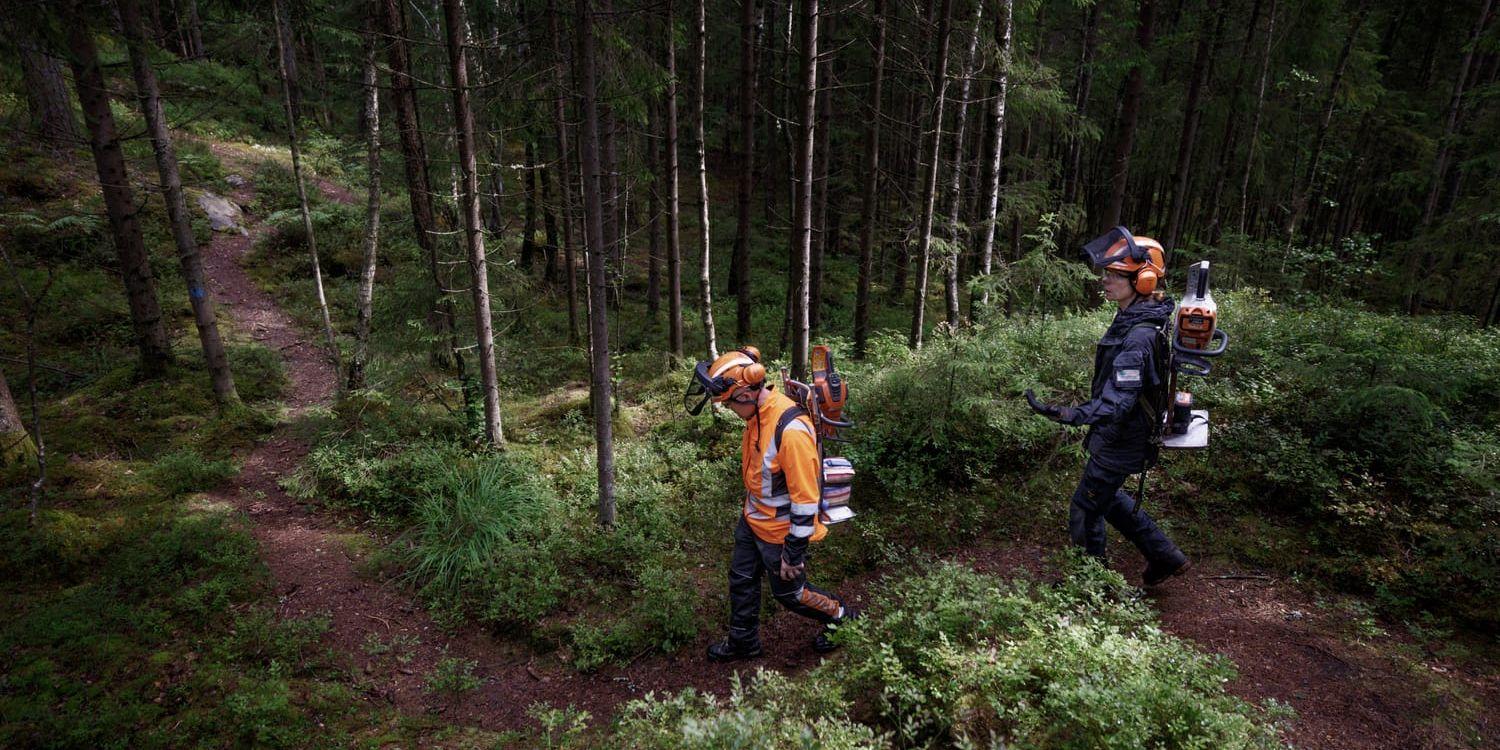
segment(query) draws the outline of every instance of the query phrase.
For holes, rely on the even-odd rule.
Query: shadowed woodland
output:
[[[0,0],[0,595],[0,744],[6,747],[1037,748],[1480,748],[1499,744],[1500,447],[1500,24],[1495,0],[1411,3],[1382,0]],[[1116,537],[1102,562],[1071,550],[1067,505],[1085,458],[1081,431],[1033,415],[1022,393],[1063,405],[1089,400],[1095,346],[1115,312],[1077,248],[1120,224],[1165,246],[1165,292],[1181,298],[1189,266],[1208,260],[1229,349],[1192,391],[1214,416],[1208,450],[1172,452],[1127,487],[1195,561],[1186,575],[1143,590],[1137,551]],[[808,574],[866,612],[838,630],[831,655],[810,650],[817,626],[764,602],[764,658],[728,666],[704,661],[730,610],[724,580],[742,501],[739,418],[716,406],[693,418],[681,408],[696,362],[754,344],[774,382],[805,379],[817,344],[828,344],[850,389],[846,441],[824,446],[855,464],[854,520],[834,526],[809,555]]]

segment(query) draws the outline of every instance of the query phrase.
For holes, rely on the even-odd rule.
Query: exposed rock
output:
[[[205,213],[209,219],[211,227],[214,231],[225,232],[237,232],[243,235],[248,234],[247,230],[241,225],[242,213],[240,207],[231,200],[210,192],[204,191],[198,198],[198,205]]]

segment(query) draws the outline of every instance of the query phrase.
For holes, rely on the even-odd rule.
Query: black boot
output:
[[[758,641],[743,643],[726,638],[707,647],[707,658],[713,662],[730,662],[759,657],[764,653]]]
[[[831,638],[841,625],[860,618],[863,614],[853,607],[845,606],[843,616],[826,626],[815,638],[812,645],[814,652],[821,654],[828,653],[837,649],[840,645]]]
[[[1179,552],[1175,559],[1160,562],[1154,561],[1149,563],[1142,575],[1143,585],[1149,587],[1159,585],[1171,577],[1182,574],[1191,567],[1191,561]]]

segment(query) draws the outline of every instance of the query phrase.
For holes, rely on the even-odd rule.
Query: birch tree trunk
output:
[[[584,177],[583,196],[590,293],[591,387],[597,454],[596,461],[599,491],[597,518],[600,525],[606,528],[614,527],[616,516],[611,410],[612,399],[609,360],[609,333],[606,319],[602,182],[599,154],[599,115],[597,102],[596,64],[592,26],[593,14],[589,0],[576,0],[577,45],[574,60],[579,87],[580,107],[583,122],[580,149],[581,166]]]
[[[481,220],[474,119],[469,97],[467,50],[467,29],[462,0],[444,0],[443,6],[453,99],[453,112],[456,119],[461,177],[460,211],[463,224],[471,281],[479,364],[485,412],[484,435],[488,445],[503,449],[505,442],[501,420],[487,272],[487,264]]]
[[[291,157],[304,230],[306,235],[317,301],[322,321],[324,338],[328,356],[336,372],[342,370],[341,359],[334,334],[323,284],[314,228],[310,213],[305,184],[302,176],[295,110],[292,97],[292,85],[287,75],[285,64],[289,51],[284,48],[279,51],[284,106]],[[281,0],[273,0],[272,6],[278,29],[285,26],[285,18]],[[278,35],[278,45],[285,39]]]
[[[701,254],[700,295],[701,317],[703,326],[708,357],[712,361],[719,357],[712,303],[710,207],[707,181],[705,120],[706,104],[706,0],[697,0],[696,17],[695,136],[699,197],[699,215]]]
[[[997,231],[999,198],[1004,151],[1004,135],[1006,127],[1007,103],[1009,88],[1009,71],[1012,53],[1013,11],[1012,0],[999,0],[999,13],[995,23],[999,60],[997,64],[996,95],[992,107],[991,160],[987,168],[987,190],[988,202],[984,215],[980,256],[980,274],[989,277],[993,269],[995,239]],[[987,288],[979,297],[978,306],[971,297],[971,319],[979,320],[979,309],[987,309],[990,303],[990,296]],[[1083,76],[1084,82],[1081,89],[1087,89],[1087,76]],[[1074,170],[1078,167],[1075,154]],[[1076,143],[1069,148],[1076,148]],[[1082,96],[1086,98],[1086,90]]]
[[[959,261],[963,234],[959,228],[962,199],[962,179],[964,171],[964,149],[966,137],[968,110],[983,7],[982,3],[976,5],[974,21],[963,69],[959,101],[955,119],[956,127],[950,164],[951,172],[948,219],[950,247],[945,255],[945,302],[946,322],[950,328],[957,328],[960,324]]]
[[[363,82],[365,90],[364,113],[366,144],[366,163],[368,178],[365,233],[358,299],[358,307],[355,336],[355,349],[348,371],[348,389],[353,390],[365,388],[371,324],[374,281],[376,273],[380,223],[380,179],[381,173],[379,107],[379,89],[377,77],[376,53],[378,42],[374,24],[369,24],[366,32]]]
[[[666,69],[667,77],[665,139],[667,186],[667,265],[669,321],[669,349],[674,356],[682,358],[684,351],[681,289],[680,206],[680,188],[678,158],[678,131],[675,0],[666,0]]]
[[[215,398],[221,408],[237,404],[239,400],[223,343],[217,325],[214,306],[205,283],[202,261],[183,193],[177,160],[161,102],[157,80],[149,58],[146,33],[137,0],[118,0],[117,4],[142,112],[151,140],[161,182],[161,189],[179,261]]]
[[[818,0],[803,0],[800,21],[801,35],[800,128],[796,146],[796,185],[795,214],[789,293],[792,299],[792,347],[791,370],[793,378],[800,380],[805,377],[809,352],[809,294],[811,237],[812,229],[812,199],[817,85],[819,5]]]
[[[136,342],[141,354],[141,371],[150,378],[162,374],[172,362],[173,358],[156,291],[155,281],[142,235],[138,214],[110,104],[108,88],[104,79],[88,17],[76,1],[67,5],[67,39],[76,90],[89,134],[89,141],[124,284]]]
[[[873,245],[877,221],[875,216],[879,173],[883,83],[885,70],[885,50],[887,26],[885,0],[875,0],[872,20],[875,26],[874,59],[874,76],[869,100],[874,110],[866,124],[862,198],[859,267],[854,318],[854,358],[861,359],[867,354],[870,294],[873,275]]]
[[[925,153],[931,159],[926,166],[923,190],[916,279],[913,294],[913,310],[909,346],[914,349],[920,349],[923,342],[925,308],[934,218],[936,206],[938,174],[942,140],[942,129],[948,80],[947,71],[949,48],[949,33],[953,0],[942,0],[935,57],[931,74],[931,88],[935,97],[931,122],[932,135],[931,145]]]

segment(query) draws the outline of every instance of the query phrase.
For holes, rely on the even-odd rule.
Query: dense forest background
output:
[[[1494,741],[1500,540],[1500,32],[1494,0],[1426,4],[1355,0],[544,1],[540,0],[0,0],[0,435],[4,592],[15,613],[0,629],[0,744],[31,747],[164,746],[938,747],[1003,742],[1020,747],[1478,747]],[[814,552],[812,578],[868,599],[872,616],[842,635],[845,651],[821,665],[793,655],[742,681],[698,658],[724,617],[723,570],[737,503],[737,420],[681,413],[691,362],[749,343],[797,377],[812,343],[830,343],[853,389],[851,442],[832,447],[857,463],[857,518]],[[1203,570],[1175,597],[1141,598],[1130,550],[1116,550],[1112,572],[1064,553],[1066,502],[1083,459],[1076,433],[1032,416],[1018,396],[1029,387],[1058,402],[1086,398],[1093,346],[1110,316],[1075,248],[1118,223],[1163,242],[1174,296],[1189,264],[1209,259],[1231,350],[1193,389],[1215,416],[1211,450],[1170,456],[1148,477],[1146,501]],[[770,642],[796,654],[795,627],[775,619]]]

